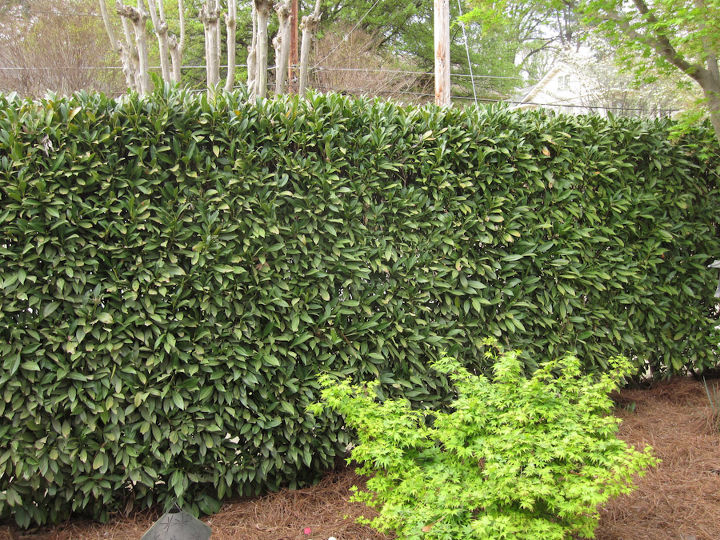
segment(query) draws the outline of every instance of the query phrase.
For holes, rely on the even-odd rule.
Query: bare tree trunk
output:
[[[713,127],[716,138],[720,141],[720,84],[713,84],[714,81],[708,80],[705,84],[701,85],[703,89],[704,95],[707,102],[708,109],[711,123]],[[713,77],[708,77],[709,79]]]
[[[106,0],[99,0],[102,19],[112,48],[116,52],[120,55],[122,70],[125,77],[126,83],[131,90],[137,90],[135,76],[135,70],[132,64],[132,56],[128,46],[129,44],[127,39],[124,41],[119,41],[116,36],[107,10]]]
[[[132,24],[135,36],[135,44],[137,52],[137,90],[142,96],[150,92],[150,81],[148,73],[148,60],[147,39],[146,22],[148,15],[144,8],[144,4],[143,0],[138,0],[138,7],[125,6],[120,0],[116,0],[116,8],[119,15],[127,20]]]
[[[707,71],[701,72],[696,80],[702,88],[707,101],[710,118],[716,137],[720,141],[720,71],[718,65],[717,49],[707,36],[706,25],[704,21],[700,24],[701,39],[704,55],[704,62],[707,67]],[[706,13],[708,12],[705,0],[695,0],[694,2],[697,9]]]
[[[203,18],[205,11],[205,5],[202,6],[200,13],[200,18],[203,23],[204,27],[204,53],[206,73],[206,85],[209,85],[209,81],[211,77],[210,72],[209,44],[209,38],[208,29]]]
[[[208,91],[213,92],[219,82],[219,53],[218,40],[219,10],[217,0],[206,0],[200,13],[200,17],[203,23],[205,31],[206,71]]]
[[[257,38],[257,13],[254,2],[252,4],[252,12],[251,16],[252,20],[252,41],[250,47],[248,48],[247,67],[247,84],[249,93],[251,98],[256,95],[255,81],[256,71],[256,60]]]
[[[155,0],[148,0],[149,13],[158,42],[160,62],[162,77],[164,82],[171,82],[171,74],[169,58],[168,26],[164,14],[164,0]]]
[[[267,30],[270,11],[273,3],[269,0],[253,0],[257,15],[257,32],[256,55],[255,97],[265,98],[267,91],[267,69],[268,47],[268,35]]]
[[[706,93],[708,101],[711,124],[713,126],[716,138],[720,141],[720,89]]]
[[[275,94],[283,93],[287,76],[288,65],[291,41],[291,18],[291,0],[286,0],[275,5],[275,9],[278,15],[279,25],[278,31],[274,41],[275,46],[276,68],[276,79]]]
[[[139,61],[139,70],[141,90],[142,95],[150,93],[149,62],[147,40],[147,29],[146,22],[148,15],[143,0],[138,0],[138,5],[137,9],[138,15],[137,19],[133,20],[133,26],[136,38]]]
[[[313,35],[318,25],[320,18],[320,0],[316,0],[315,8],[312,15],[303,16],[301,24],[302,32],[302,39],[300,59],[299,94],[303,95],[306,91],[308,79],[308,70],[310,47]]]
[[[170,36],[168,44],[171,63],[171,68],[172,72],[171,75],[173,84],[177,84],[180,82],[181,74],[181,66],[182,58],[180,49],[178,45],[178,39],[174,36]]]
[[[291,0],[290,33],[290,54],[288,64],[288,93],[297,93],[297,71],[299,58],[298,53],[298,26],[298,0]]]
[[[237,7],[237,0],[228,0],[228,11],[226,15],[227,61],[227,70],[225,88],[225,92],[231,92],[234,86],[235,82],[236,54],[236,29]]]
[[[173,82],[179,84],[181,80],[181,68],[182,58],[185,42],[185,29],[184,6],[184,0],[178,0],[178,11],[180,30],[180,35],[179,39],[174,35],[170,37],[169,43],[170,55],[172,64]]]
[[[218,81],[221,79],[219,74],[221,54],[222,41],[221,24],[220,25],[221,17],[221,12],[219,6],[219,0],[216,0],[216,7],[218,11],[218,20],[216,26],[215,24],[216,36],[215,42],[216,48],[216,60],[218,72]]]
[[[114,32],[109,16],[106,5],[105,0],[99,0],[101,14],[106,31],[108,35],[111,46],[116,52],[119,52],[119,45]]]
[[[121,21],[125,38],[124,53],[126,59],[129,72],[133,82],[131,86],[133,90],[140,92],[139,56],[130,21],[126,18],[122,16]],[[126,72],[126,79],[128,75]]]

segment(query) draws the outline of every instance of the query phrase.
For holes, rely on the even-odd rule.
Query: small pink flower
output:
[[[309,527],[307,527],[303,529],[303,533],[306,535],[310,535],[311,533],[311,528]]]

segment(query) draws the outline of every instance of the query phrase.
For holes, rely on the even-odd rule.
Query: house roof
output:
[[[562,65],[556,65],[548,71],[538,83],[534,86],[523,96],[515,107],[516,108],[524,108],[528,106],[532,103],[536,96],[544,90],[549,84],[563,69]]]

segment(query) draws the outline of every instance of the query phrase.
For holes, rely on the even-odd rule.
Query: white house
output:
[[[592,113],[604,116],[608,114],[635,116],[669,116],[683,107],[683,102],[686,98],[670,83],[657,83],[638,88],[632,84],[632,76],[619,72],[617,67],[610,61],[595,58],[591,55],[580,55],[576,54],[558,58],[553,66],[536,85],[525,92],[518,100],[514,108],[523,109],[545,108],[568,114],[585,114]]]

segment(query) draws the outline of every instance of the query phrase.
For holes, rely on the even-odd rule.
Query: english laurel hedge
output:
[[[317,424],[304,408],[318,397],[317,375],[321,370],[358,379],[381,379],[385,390],[426,406],[448,398],[449,381],[428,367],[444,349],[478,368],[480,341],[490,334],[541,359],[570,350],[586,361],[586,369],[604,369],[606,358],[622,352],[662,373],[717,364],[712,295],[717,276],[704,265],[720,254],[717,218],[720,206],[718,145],[704,127],[675,142],[669,141],[670,122],[559,116],[498,110],[417,108],[331,96],[279,99],[250,105],[242,94],[212,99],[165,91],[144,99],[129,97],[117,102],[95,94],[33,102],[0,96],[0,518],[14,517],[21,526],[63,519],[72,511],[103,518],[108,512],[178,499],[197,510],[212,511],[219,497],[305,483],[343,452],[349,437],[334,416]]]

